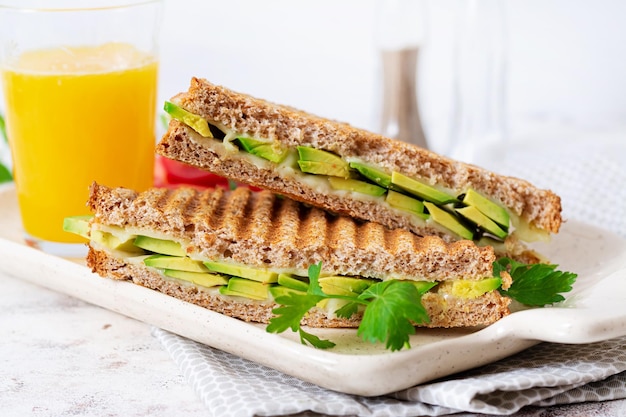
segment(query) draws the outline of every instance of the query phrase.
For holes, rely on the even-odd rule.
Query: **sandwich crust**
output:
[[[208,291],[179,281],[168,279],[156,271],[143,266],[129,263],[105,251],[90,247],[87,258],[87,264],[95,273],[112,279],[131,282],[231,317],[250,322],[267,323],[273,316],[272,310],[279,306],[273,302],[254,301],[240,297],[224,297],[217,291]],[[464,299],[444,298],[437,294],[429,293],[422,296],[422,302],[431,320],[422,326],[435,328],[489,325],[509,314],[509,299],[495,291],[473,299]],[[348,319],[331,316],[322,309],[315,307],[306,315],[301,324],[306,326],[332,328],[357,328],[362,317],[359,312]]]
[[[189,90],[176,96],[175,101],[186,110],[240,133],[277,141],[289,147],[308,146],[333,152],[345,158],[357,158],[390,171],[395,171],[455,190],[464,190],[471,188],[492,198],[535,227],[554,233],[558,232],[561,222],[561,199],[551,191],[539,189],[528,182],[517,178],[502,176],[481,168],[449,159],[429,151],[401,141],[397,141],[338,122],[318,117],[296,109],[272,103],[214,85],[204,79],[192,78]],[[180,123],[173,121],[157,148],[157,152],[166,157],[188,163],[224,176],[272,190],[326,209],[377,222],[393,227],[412,228],[403,217],[383,208],[373,208],[371,204],[354,201],[341,203],[304,185],[299,186],[273,172],[266,172],[252,164],[245,164],[240,158],[223,158],[196,140],[198,135]]]

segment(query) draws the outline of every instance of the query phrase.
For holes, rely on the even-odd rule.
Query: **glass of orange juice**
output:
[[[7,130],[20,213],[27,243],[47,252],[64,256],[79,256],[85,249],[80,237],[63,231],[63,218],[74,215],[89,214],[86,205],[89,185],[95,181],[110,186],[124,186],[140,191],[152,186],[153,180],[158,61],[157,57],[158,35],[162,4],[162,0],[66,0],[60,1],[0,0],[0,72],[2,80]]]

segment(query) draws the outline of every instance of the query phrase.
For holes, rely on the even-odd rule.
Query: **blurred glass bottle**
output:
[[[427,144],[421,120],[417,97],[418,91],[418,66],[420,49],[424,42],[426,20],[425,9],[426,5],[424,0],[378,0],[375,40],[380,63],[381,77],[377,116],[379,133],[385,136],[414,144],[426,148]]]
[[[447,154],[455,159],[487,166],[490,162],[504,156],[506,141],[506,29],[504,8],[502,0],[462,0],[459,4],[455,36],[453,64],[454,83],[453,116],[450,145]]]

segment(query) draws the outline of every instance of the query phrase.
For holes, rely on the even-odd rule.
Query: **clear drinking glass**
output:
[[[76,256],[85,251],[80,238],[62,230],[63,220],[67,216],[87,214],[88,187],[94,181],[111,186],[124,186],[138,190],[149,188],[153,181],[158,62],[157,58],[158,36],[162,5],[160,0],[81,1],[77,0],[56,1],[0,0],[0,62],[8,138],[11,151],[15,183],[26,242],[50,253],[67,256]]]

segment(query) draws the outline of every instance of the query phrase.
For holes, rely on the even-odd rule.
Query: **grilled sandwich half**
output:
[[[509,299],[501,295],[499,288],[507,289],[511,282],[507,273],[501,278],[493,278],[494,251],[492,247],[480,247],[467,240],[448,243],[436,236],[420,237],[404,229],[392,230],[373,222],[362,222],[277,196],[269,191],[253,192],[246,188],[232,190],[154,189],[139,193],[123,188],[111,188],[93,183],[88,202],[94,216],[74,222],[68,229],[90,238],[87,262],[93,271],[104,277],[132,282],[235,318],[253,322],[268,323],[277,305],[275,299],[291,291],[307,291],[307,267],[322,262],[319,285],[327,294],[359,294],[375,283],[391,279],[412,282],[422,290],[421,302],[430,317],[428,322],[415,324],[430,327],[452,327],[488,325],[509,314]],[[323,300],[305,315],[301,324],[316,327],[358,327],[363,311],[356,311],[349,319],[335,315],[343,300]]]
[[[393,229],[406,229],[420,236],[436,235],[448,242],[465,239],[494,247],[499,255],[508,256],[527,263],[539,261],[538,255],[527,248],[524,242],[549,239],[551,234],[559,231],[561,220],[561,200],[553,192],[537,188],[524,180],[499,175],[481,168],[449,159],[424,149],[287,107],[235,92],[202,79],[193,78],[188,91],[177,95],[164,105],[172,119],[169,129],[157,146],[157,153],[165,156],[237,181],[253,185],[326,210],[363,220],[376,222]]]

